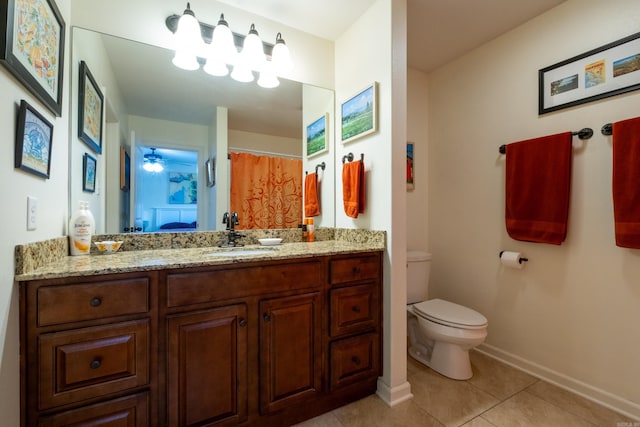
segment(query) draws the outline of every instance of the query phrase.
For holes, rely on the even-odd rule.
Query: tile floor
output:
[[[414,398],[390,408],[374,395],[335,410],[297,425],[297,427],[409,427],[413,426],[428,427],[436,426],[493,427],[515,427],[519,426],[562,427],[582,426],[587,427],[640,427],[640,423],[518,370],[476,351],[471,351],[471,359],[474,376],[468,381],[451,380],[408,358],[408,377]]]

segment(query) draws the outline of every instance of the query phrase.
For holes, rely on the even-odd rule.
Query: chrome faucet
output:
[[[239,224],[238,212],[225,212],[223,215],[222,223],[226,225],[226,229],[228,233],[228,239],[227,243],[221,245],[221,247],[234,247],[245,246],[235,241],[239,238],[245,236],[235,231],[235,226]]]

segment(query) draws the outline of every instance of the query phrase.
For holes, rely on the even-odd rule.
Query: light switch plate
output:
[[[27,230],[33,230],[37,229],[37,222],[38,200],[36,197],[28,196],[27,199]]]

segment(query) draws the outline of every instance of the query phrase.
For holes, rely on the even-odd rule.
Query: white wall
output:
[[[611,186],[611,139],[600,134],[602,124],[639,116],[640,92],[635,92],[539,116],[537,70],[637,32],[640,19],[640,4],[635,0],[569,0],[558,7],[436,71],[429,75],[429,248],[433,254],[431,297],[441,297],[475,308],[489,319],[488,351],[577,390],[640,417],[640,385],[638,318],[640,303],[640,251],[614,246]],[[511,142],[580,128],[592,127],[596,134],[585,144],[574,138],[572,185],[567,240],[560,246],[520,242],[507,237],[504,224],[504,157],[498,154],[498,146]],[[497,255],[503,249],[520,251],[530,259],[523,270],[503,269]]]
[[[0,66],[0,139],[3,143],[4,155],[0,157],[0,198],[2,202],[0,209],[0,279],[0,411],[3,426],[19,426],[20,414],[19,323],[18,288],[13,284],[14,270],[14,245],[48,239],[63,235],[68,216],[68,144],[69,128],[67,111],[69,104],[68,85],[69,67],[66,59],[70,48],[69,38],[70,0],[57,0],[56,3],[67,25],[65,41],[65,57],[63,81],[63,117],[56,117],[4,68]],[[44,179],[14,168],[14,154],[17,114],[21,98],[25,100],[47,118],[54,125],[50,179]],[[33,231],[26,231],[26,195],[37,197],[39,202],[38,228]]]
[[[411,68],[407,72],[407,112],[406,116],[407,126],[407,141],[414,143],[414,189],[407,191],[407,206],[406,211],[407,229],[411,231],[407,233],[407,250],[426,250],[429,241],[428,228],[429,221],[428,208],[429,195],[428,190],[428,122],[428,74]]]
[[[379,384],[379,395],[389,403],[394,404],[411,396],[406,379],[406,294],[405,277],[406,246],[405,209],[406,204],[405,183],[406,136],[406,70],[406,0],[379,0],[368,10],[336,41],[335,67],[336,91],[336,197],[336,227],[382,230],[387,231],[387,249],[384,265],[384,290],[383,294],[384,310],[383,376]],[[340,131],[341,103],[374,82],[378,82],[378,131],[343,146]],[[351,152],[357,160],[364,153],[366,192],[365,212],[353,220],[344,213],[343,202],[341,157]]]
[[[229,151],[233,151],[234,149],[260,151],[277,154],[283,154],[301,157],[302,151],[302,144],[300,138],[291,138],[243,131],[228,129],[228,139]]]

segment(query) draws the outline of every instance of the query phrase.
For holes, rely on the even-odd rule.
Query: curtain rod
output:
[[[229,147],[229,152],[241,152],[253,154],[258,154],[276,157],[282,157],[296,159],[302,159],[302,156],[298,155],[288,154],[282,153],[272,152],[257,150],[238,148]],[[228,153],[228,158],[230,158]]]

